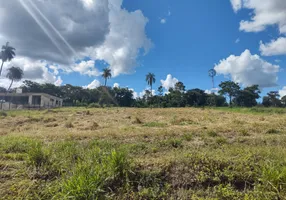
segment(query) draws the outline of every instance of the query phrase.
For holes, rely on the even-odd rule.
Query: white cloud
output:
[[[126,74],[134,72],[137,65],[137,58],[140,56],[141,48],[147,53],[152,44],[151,40],[146,36],[145,29],[148,20],[140,10],[130,12],[122,8],[122,0],[62,0],[55,3],[54,0],[20,0],[6,1],[2,0],[0,6],[0,25],[1,29],[0,44],[5,44],[7,41],[11,41],[11,45],[16,48],[17,56],[25,57],[35,61],[40,60],[45,60],[48,64],[53,66],[54,75],[58,75],[58,68],[65,72],[75,72],[92,76],[98,76],[98,71],[92,66],[86,71],[74,61],[83,60],[87,57],[91,57],[92,60],[102,60],[106,61],[112,70],[113,77],[122,74]]]
[[[270,43],[264,44],[261,41],[260,45],[260,48],[261,54],[265,56],[282,55],[286,55],[286,37],[281,37],[276,40],[272,40]],[[286,13],[286,10],[285,11]]]
[[[121,74],[126,74],[133,73],[135,68],[137,65],[137,60],[138,54],[140,49],[144,49],[145,53],[147,53],[152,45],[151,41],[147,37],[145,33],[145,27],[148,21],[148,20],[139,9],[133,12],[128,12],[127,10],[121,9],[122,0],[109,0],[109,8],[110,10],[109,15],[110,31],[107,35],[105,41],[99,47],[90,49],[91,57],[95,59],[105,60],[109,64],[112,71],[112,76],[117,76]]]
[[[21,85],[24,80],[29,80],[34,81],[40,83],[50,83],[57,84],[62,83],[61,77],[57,76],[57,73],[49,71],[49,69],[53,70],[53,66],[49,66],[47,62],[45,61],[34,60],[24,57],[18,56],[20,57],[15,57],[11,62],[5,63],[3,68],[3,72],[0,83],[0,87],[5,87],[9,86],[9,80],[4,78],[5,77],[7,73],[7,69],[13,66],[18,67],[22,69],[24,73],[23,79],[17,83],[13,84],[14,87],[17,87]]]
[[[236,44],[240,42],[240,38],[237,38],[235,41]]]
[[[219,88],[213,88],[209,90],[208,89],[206,90],[205,91],[206,94],[212,94],[213,93],[218,94]]]
[[[285,86],[280,90],[279,91],[280,98],[284,97],[285,95],[286,97],[286,86]]]
[[[95,61],[93,60],[90,60],[86,61],[81,61],[81,62],[76,64],[72,66],[72,70],[76,72],[78,72],[83,75],[94,76],[99,76],[102,74],[99,71],[95,66]]]
[[[170,88],[174,88],[176,83],[180,81],[177,80],[179,79],[173,78],[171,74],[168,74],[166,78],[166,80],[161,80],[161,83],[163,87],[164,88],[168,91]]]
[[[136,99],[139,97],[138,93],[132,88],[128,89],[133,92],[133,98]]]
[[[147,88],[143,90],[141,90],[143,91],[139,93],[139,97],[141,98],[146,94],[146,90],[150,90],[149,91],[151,90]],[[156,91],[154,90],[152,90],[152,94],[153,96],[156,95]]]
[[[240,8],[241,10],[242,4],[242,0],[230,0],[234,11],[237,12]]]
[[[170,10],[168,12],[168,16],[172,16],[170,15],[172,14]]]
[[[165,24],[167,22],[166,19],[162,18],[164,19],[161,19],[160,22],[161,24]]]
[[[232,4],[234,11],[236,12],[241,9],[248,9],[252,10],[252,16],[250,20],[242,20],[240,23],[240,30],[242,30],[248,32],[259,32],[265,30],[267,26],[277,25],[281,34],[286,34],[286,1],[284,0],[264,0],[262,3],[262,0],[230,0]]]
[[[257,84],[261,87],[272,87],[277,85],[277,81],[278,79],[277,74],[279,71],[280,66],[267,62],[262,59],[257,55],[252,55],[249,50],[245,50],[240,56],[231,55],[227,58],[220,61],[220,63],[215,66],[215,70],[216,70],[218,74],[229,75],[231,76],[232,80],[243,85],[244,86],[248,86],[252,85]]]
[[[94,80],[88,85],[87,86],[83,86],[83,88],[94,89],[100,86],[101,85],[99,81],[95,79],[96,80]]]
[[[114,83],[113,88],[119,88],[120,87],[119,83]]]
[[[61,86],[63,82],[63,81],[60,76],[58,76],[57,80],[53,83],[57,86]]]

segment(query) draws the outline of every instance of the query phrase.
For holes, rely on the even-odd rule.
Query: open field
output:
[[[108,108],[103,109],[69,108],[46,111],[12,111],[5,114],[1,113],[0,132],[0,199],[7,199],[248,199],[268,199],[286,199],[286,115],[284,109],[204,109],[196,108],[162,109]]]

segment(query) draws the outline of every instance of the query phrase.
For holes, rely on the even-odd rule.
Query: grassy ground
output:
[[[199,109],[194,108],[164,109],[109,108],[101,109],[65,108],[47,111],[12,111],[0,114],[0,199],[248,199],[268,200],[273,199],[286,199],[286,116],[283,109]]]

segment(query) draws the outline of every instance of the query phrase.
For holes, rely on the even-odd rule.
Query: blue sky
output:
[[[122,0],[109,0],[109,20],[114,35],[116,35],[116,30],[125,38],[128,51],[123,51],[124,42],[114,49],[112,44],[120,43],[122,39],[118,37],[109,39],[108,30],[106,32],[104,44],[91,50],[91,54],[78,53],[83,56],[73,63],[56,62],[54,57],[46,57],[41,60],[47,60],[46,67],[48,80],[63,84],[70,84],[82,86],[87,86],[94,81],[104,83],[99,73],[105,65],[96,60],[101,59],[106,61],[114,71],[114,77],[107,82],[111,86],[116,82],[122,87],[133,88],[138,94],[146,88],[145,75],[149,72],[156,74],[156,82],[153,88],[157,88],[162,84],[161,80],[166,80],[167,74],[171,75],[174,81],[182,81],[188,89],[197,88],[208,90],[212,87],[211,80],[208,76],[208,70],[216,66],[218,74],[215,78],[216,87],[221,81],[231,79],[245,86],[254,83],[263,85],[263,93],[272,90],[281,90],[281,94],[286,94],[282,88],[286,85],[284,68],[286,67],[286,48],[286,18],[285,1],[275,0],[268,5],[261,5],[258,0],[250,0],[248,4],[246,0],[226,0],[222,1],[204,0],[197,1],[183,0],[179,1],[169,0]],[[53,23],[53,17],[43,8],[41,4],[35,3],[44,14],[63,35],[75,50],[86,48],[95,44],[80,46],[78,41],[72,43],[73,36],[61,31],[61,24]],[[71,4],[77,1],[83,2],[87,13],[98,19],[97,13],[105,8],[104,0],[97,1],[103,5],[91,5],[92,0],[72,0]],[[35,57],[22,51],[19,44],[20,57],[29,57],[29,62],[25,65],[27,70],[33,68],[28,64],[37,62]],[[95,60],[95,64],[91,67],[76,67],[78,63]],[[6,36],[13,45],[14,38],[8,38],[8,30],[0,34],[0,39]],[[262,20],[266,14],[276,20],[266,21]],[[124,56],[108,56],[120,52],[119,49]],[[275,16],[279,11],[283,13],[280,18]],[[144,55],[143,46],[149,50]],[[98,8],[90,12],[92,6]],[[43,80],[31,76],[33,80]],[[250,23],[241,24],[243,20]],[[137,57],[136,61],[128,59]],[[87,73],[83,70],[89,70],[93,72]],[[231,54],[237,58],[230,58]],[[116,21],[117,14],[120,20]],[[55,67],[59,73],[54,72]],[[150,43],[146,44],[147,38]],[[91,37],[89,41],[96,38]],[[137,11],[136,15],[131,14]],[[43,52],[48,50],[48,46]]]

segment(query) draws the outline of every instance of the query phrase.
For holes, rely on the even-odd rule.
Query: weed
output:
[[[167,125],[165,123],[155,122],[147,122],[149,123],[145,123],[144,126],[149,127],[164,127]]]
[[[5,117],[9,116],[8,115],[6,112],[2,111],[0,111],[0,116]]]
[[[71,121],[69,121],[65,123],[65,127],[68,128],[73,128],[74,126]]]
[[[136,124],[142,124],[143,122],[137,117],[135,117],[135,120],[131,123]]]
[[[211,137],[217,137],[218,135],[215,131],[211,130],[209,131],[207,131],[207,135]]]
[[[266,132],[266,134],[278,134],[281,132],[279,130],[272,128],[270,130],[269,128]]]
[[[193,140],[194,136],[192,133],[186,133],[188,134],[184,134],[183,137],[186,141],[190,141]]]

